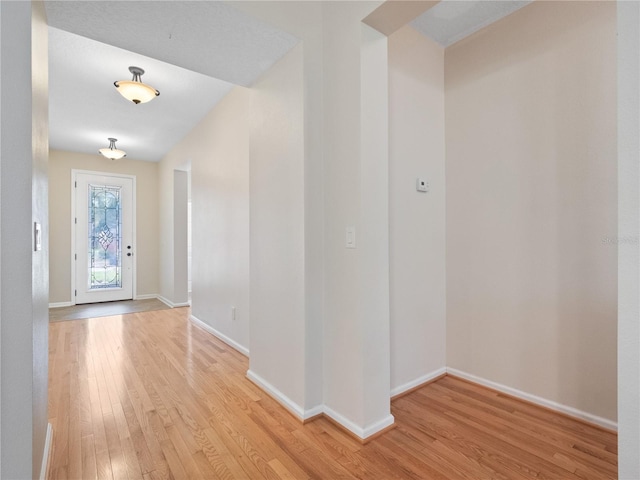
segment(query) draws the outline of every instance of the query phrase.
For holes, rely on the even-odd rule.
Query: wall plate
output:
[[[423,179],[417,177],[416,182],[416,190],[419,192],[425,193],[429,191],[429,185],[427,181]]]
[[[41,251],[42,249],[42,239],[41,224],[37,222],[34,222],[34,251]]]

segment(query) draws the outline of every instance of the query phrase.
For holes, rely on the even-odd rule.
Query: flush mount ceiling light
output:
[[[116,149],[115,142],[118,140],[114,138],[108,138],[109,142],[109,147],[105,148],[101,148],[98,152],[107,158],[113,160],[117,160],[122,158],[126,156],[126,152],[122,150]]]
[[[144,69],[130,65],[129,70],[133,75],[132,81],[121,80],[123,81],[115,81],[114,84],[121,95],[128,100],[136,104],[145,103],[160,95],[160,92],[146,84],[142,83],[141,77],[144,73]]]

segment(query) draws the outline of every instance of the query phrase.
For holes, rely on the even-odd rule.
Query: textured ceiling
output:
[[[297,43],[297,39],[219,2],[145,1],[46,1],[49,26],[50,146],[55,149],[97,154],[97,149],[108,146],[107,136],[118,138],[117,146],[126,151],[129,159],[158,161],[198,123],[235,84],[248,86]],[[116,80],[131,80],[128,67],[134,65],[146,70],[142,80],[160,91],[161,95],[149,103],[137,105],[128,102],[118,94],[112,83]]]
[[[411,26],[423,34],[445,47],[450,45],[529,4],[533,0],[443,0],[411,22]]]
[[[239,85],[248,86],[297,43],[297,39],[219,1],[49,1],[45,2],[49,25],[73,33]]]

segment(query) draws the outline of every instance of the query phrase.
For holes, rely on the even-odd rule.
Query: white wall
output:
[[[186,189],[183,195],[184,215],[174,211],[174,188],[178,187],[175,176],[187,173],[174,171],[189,162],[191,166],[193,283],[192,300],[192,312],[194,316],[245,349],[249,347],[249,120],[250,91],[239,86],[224,97],[212,111],[178,144],[163,159],[160,165],[161,190],[161,231],[170,239],[164,239],[161,253],[162,265],[165,255],[170,255],[172,266],[163,271],[164,290],[172,295],[175,278],[184,277],[184,291],[187,285],[186,271],[181,273],[174,267],[176,255],[184,255],[185,267],[187,254],[186,235]],[[231,319],[231,306],[236,307],[236,321]],[[182,235],[184,242],[175,242],[176,235]],[[165,194],[165,189],[170,189],[170,195]]]
[[[48,116],[47,28],[43,4],[27,2],[1,2],[0,7],[1,36],[0,43],[0,60],[2,64],[2,119],[0,132],[2,139],[0,158],[1,183],[0,238],[1,265],[0,282],[2,302],[0,306],[2,352],[1,393],[1,429],[0,433],[2,478],[38,478],[42,464],[47,426],[48,326],[48,227],[47,194]],[[42,224],[42,251],[33,252],[33,235],[34,221]]]
[[[302,45],[298,45],[252,85],[250,150],[251,260],[251,337],[250,378],[273,386],[294,405],[295,412],[303,418],[307,406],[305,396],[305,319],[304,138]]]
[[[387,137],[378,133],[387,129],[387,64],[386,37],[362,27],[362,20],[383,2],[370,2],[240,2],[237,7],[296,35],[303,40],[304,123],[305,153],[304,169],[305,229],[305,351],[306,405],[316,405],[315,399],[323,401],[325,412],[359,435],[369,435],[393,421],[389,413],[389,301],[388,291]],[[358,249],[345,249],[346,226],[356,226]],[[374,74],[361,83],[362,73]]]
[[[394,423],[394,418],[390,412],[390,355],[389,254],[389,195],[388,86],[388,37],[360,21],[360,110],[359,207],[359,229],[356,233],[356,246],[358,250],[358,307],[360,318],[364,387],[361,393],[363,399],[363,433],[359,436],[366,438]]]
[[[609,240],[617,236],[616,105],[616,4],[612,2],[535,2],[445,50],[446,117],[447,309],[447,366],[564,405],[615,424],[616,416],[617,245]]]
[[[305,316],[296,327],[295,336],[304,328],[304,386],[287,382],[272,386],[280,394],[284,388],[299,401],[301,390],[305,391],[302,413],[324,400],[325,411],[356,433],[365,436],[384,427],[394,420],[389,414],[389,349],[387,176],[388,172],[386,134],[387,102],[386,39],[376,32],[363,29],[361,20],[382,2],[355,2],[333,3],[297,2],[277,4],[262,2],[241,2],[236,7],[268,21],[303,39],[304,185],[304,248]],[[345,249],[345,226],[356,226],[359,246],[355,251]],[[286,318],[270,325],[274,330],[285,332],[290,319]],[[281,262],[290,262],[290,257],[277,253]],[[361,68],[370,75],[362,83]],[[285,291],[292,286],[285,284],[276,287]],[[252,355],[255,348],[252,332]]]
[[[158,262],[159,276],[159,297],[162,301],[171,306],[188,306],[187,251],[187,235],[185,221],[180,215],[180,211],[186,217],[187,201],[184,194],[185,188],[182,175],[190,165],[188,158],[172,155],[175,148],[164,157],[160,164],[158,175],[159,221],[159,245],[160,257]]]
[[[3,380],[2,367],[2,327],[2,312],[0,307],[0,478],[2,475],[2,440],[1,436],[2,414],[2,386],[4,382]],[[3,245],[2,236],[2,217],[3,213],[2,206],[2,200],[1,161],[3,151],[2,148],[2,137],[4,133],[0,125],[0,260],[2,257],[2,249]],[[2,81],[3,76],[2,73],[2,55],[0,51],[0,112],[2,112],[2,96],[3,98]],[[1,48],[2,30],[2,22],[1,20],[2,10],[0,7],[0,46]],[[0,272],[0,306],[2,303],[2,277]]]
[[[408,25],[389,36],[389,221],[390,243],[391,367],[391,394],[397,394],[423,382],[443,370],[446,365],[445,351],[446,341],[445,206],[444,95],[444,48],[419,33]],[[417,176],[429,182],[429,192],[425,194],[416,191]]]
[[[185,305],[189,303],[188,292],[188,253],[189,255],[188,233],[189,172],[182,170],[174,170],[173,181],[173,262],[173,295],[171,302],[175,305]]]
[[[298,405],[305,415],[323,403],[323,340],[323,332],[324,310],[324,166],[323,113],[322,2],[290,2],[276,6],[273,2],[254,1],[233,3],[235,7],[264,20],[302,39],[303,110],[304,140],[304,261],[305,309],[304,328],[305,332],[304,347],[305,390],[304,405]]]
[[[48,336],[49,321],[48,308],[49,284],[49,244],[46,236],[49,230],[48,197],[48,162],[49,142],[48,87],[48,30],[44,2],[33,2],[32,7],[31,34],[31,56],[32,94],[31,113],[32,135],[31,141],[32,165],[31,199],[32,203],[32,222],[37,222],[41,224],[43,239],[42,251],[32,254],[31,290],[32,300],[32,346],[33,350],[32,365],[33,372],[32,387],[32,474],[37,477],[46,466],[44,457],[51,445],[46,445],[48,430]],[[32,233],[28,238],[34,238]]]
[[[325,298],[324,337],[324,400],[326,413],[364,438],[394,421],[389,410],[389,322],[388,199],[387,86],[387,52],[386,37],[360,22],[381,2],[324,2],[323,7],[323,23],[324,181]],[[346,227],[355,227],[356,249],[345,248]]]
[[[136,295],[151,295],[159,293],[159,260],[158,163],[139,161],[128,158],[117,161],[110,161],[98,154],[91,155],[74,152],[51,150],[50,154],[49,167],[49,209],[51,222],[49,235],[50,243],[50,303],[62,303],[71,302],[71,266],[70,251],[72,226],[71,221],[71,170],[75,169],[131,175],[136,176],[136,290]]]
[[[618,2],[618,9],[618,153],[618,254],[618,309],[618,474],[620,479],[640,478],[640,389],[640,191],[640,140],[638,136],[640,129],[640,4],[636,2]]]
[[[358,303],[358,249],[345,249],[345,228],[352,225],[356,230],[356,242],[360,242],[359,205],[360,112],[360,64],[361,32],[357,20],[357,12],[345,17],[339,3],[330,2],[324,5],[323,72],[323,95],[326,95],[324,109],[324,176],[325,214],[324,227],[325,249],[324,387],[324,404],[356,424],[363,424],[362,392],[364,388],[362,348],[362,327]]]
[[[174,233],[173,214],[174,202],[173,193],[174,169],[178,166],[182,166],[184,159],[179,159],[171,158],[171,162],[165,156],[160,164],[158,174],[158,191],[162,193],[158,195],[159,215],[159,256],[158,260],[159,272],[159,295],[168,301],[173,303],[174,295]]]

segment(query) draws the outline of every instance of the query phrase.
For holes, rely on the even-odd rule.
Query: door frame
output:
[[[112,172],[105,172],[75,169],[71,169],[71,182],[70,186],[71,194],[71,244],[70,255],[71,277],[71,305],[76,305],[76,260],[74,256],[76,253],[76,208],[75,187],[78,174],[84,174],[102,176],[123,178],[130,179],[132,183],[132,246],[134,254],[134,259],[132,263],[132,294],[133,300],[137,300],[137,237],[136,232],[137,228],[136,211],[136,202],[137,196],[136,191],[136,176]]]

